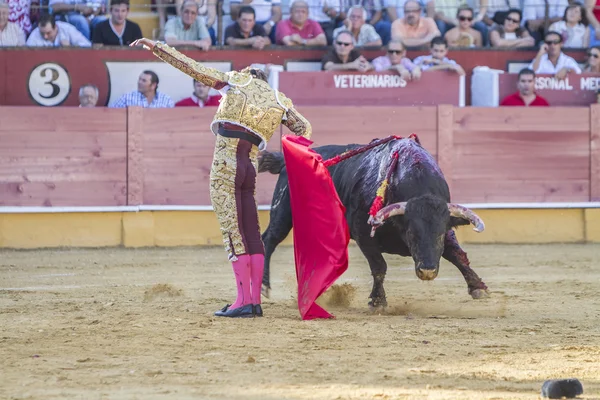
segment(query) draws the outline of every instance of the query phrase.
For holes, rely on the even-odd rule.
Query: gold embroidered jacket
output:
[[[244,127],[262,139],[258,150],[264,150],[268,142],[282,122],[295,134],[310,139],[312,132],[311,124],[299,113],[295,110],[292,101],[280,92],[271,88],[269,84],[259,79],[255,79],[250,73],[234,71],[225,73],[212,68],[206,67],[165,44],[157,42],[152,51],[157,57],[206,85],[221,91],[223,96],[211,125],[212,133],[217,134],[219,122],[227,122]]]

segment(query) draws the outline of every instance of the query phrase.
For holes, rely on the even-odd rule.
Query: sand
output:
[[[22,251],[0,250],[0,399],[454,399],[537,399],[545,379],[577,377],[583,382],[585,399],[600,398],[600,245],[553,245],[521,246],[499,245],[465,245],[474,269],[491,289],[489,299],[472,300],[460,272],[451,264],[442,260],[439,277],[433,282],[419,282],[410,259],[386,255],[389,266],[385,286],[389,307],[383,315],[370,313],[367,304],[372,283],[367,263],[355,245],[350,246],[350,267],[331,290],[318,301],[337,317],[333,320],[301,321],[295,300],[295,276],[292,247],[280,247],[273,257],[271,299],[263,299],[264,318],[228,319],[214,317],[212,313],[234,299],[235,291],[231,270],[222,247],[158,249],[77,249]]]

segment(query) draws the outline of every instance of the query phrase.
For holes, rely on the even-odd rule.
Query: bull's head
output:
[[[374,217],[369,219],[369,223],[373,226],[371,236],[373,236],[375,230],[387,219],[393,216],[404,216],[399,224],[404,241],[408,247],[415,263],[415,271],[420,280],[434,280],[439,270],[439,262],[444,250],[445,234],[455,226],[473,224],[475,232],[483,232],[485,223],[471,210],[459,204],[447,203],[438,197],[427,195],[402,202],[389,205],[381,209]]]

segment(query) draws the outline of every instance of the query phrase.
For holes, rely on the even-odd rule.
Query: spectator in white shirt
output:
[[[585,7],[578,3],[574,3],[569,5],[566,9],[562,20],[554,23],[549,27],[549,31],[554,31],[560,33],[564,41],[564,47],[569,48],[588,48],[590,39],[590,33]]]
[[[55,21],[54,16],[45,14],[41,16],[38,22],[38,27],[33,30],[27,41],[27,46],[36,47],[65,47],[69,46],[80,47],[91,47],[91,42],[80,32],[72,25],[68,23],[59,21]]]
[[[573,58],[566,55],[562,52],[562,38],[560,34],[556,32],[550,31],[545,35],[544,42],[541,46],[535,58],[527,68],[534,70],[536,74],[554,74],[555,78],[563,80],[569,72],[575,72],[579,74],[583,71]]]
[[[9,15],[9,5],[5,3],[0,0],[0,47],[5,46],[25,46],[25,34],[23,30],[16,24],[8,21]]]
[[[338,33],[344,30],[348,30],[352,33],[355,46],[364,47],[382,47],[382,39],[373,26],[366,23],[367,16],[367,12],[363,6],[359,5],[354,5],[349,8],[348,13],[348,19],[344,20],[344,25],[338,28],[333,31],[333,36],[336,37]]]

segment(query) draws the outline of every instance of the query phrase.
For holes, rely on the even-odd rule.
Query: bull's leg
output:
[[[287,196],[287,204],[283,201],[277,205],[275,209],[272,208],[270,215],[270,221],[266,231],[262,234],[262,238],[265,248],[265,260],[262,284],[262,295],[269,298],[271,286],[270,283],[270,263],[271,257],[277,247],[288,235],[292,228],[292,218],[289,201],[289,196]]]
[[[387,264],[382,254],[378,250],[369,248],[364,248],[359,245],[369,264],[373,279],[373,286],[372,291],[369,297],[372,300],[368,303],[370,308],[374,309],[383,308],[387,306],[386,294],[383,285],[387,270]]]
[[[445,236],[445,248],[443,254],[443,258],[447,260],[456,266],[462,274],[468,286],[468,293],[475,299],[479,299],[484,297],[488,297],[488,289],[486,285],[470,266],[467,254],[460,246],[457,240],[454,230],[449,230]]]

